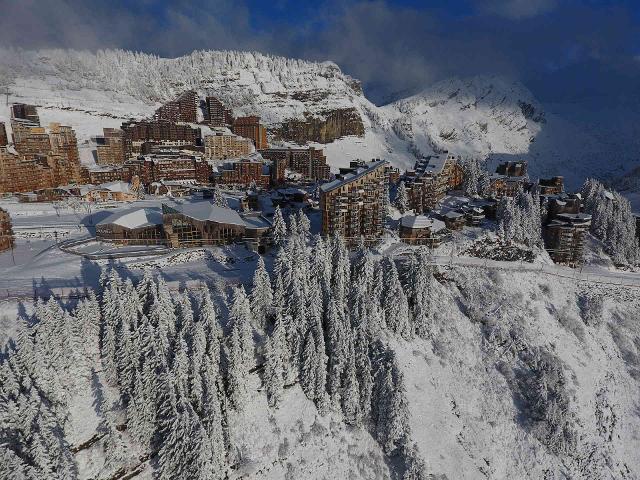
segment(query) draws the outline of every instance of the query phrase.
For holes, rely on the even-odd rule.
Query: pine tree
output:
[[[268,401],[271,406],[277,406],[281,399],[284,387],[285,373],[285,364],[288,359],[286,340],[286,333],[284,329],[284,323],[281,311],[277,313],[273,331],[266,344],[265,353],[265,367],[264,371],[263,382],[266,392]]]
[[[360,328],[355,331],[354,352],[356,373],[359,386],[359,410],[361,418],[366,418],[370,415],[371,409],[372,394],[373,388],[372,369],[369,354],[369,340],[364,328]]]
[[[306,336],[302,356],[302,360],[300,378],[300,382],[303,390],[309,399],[314,400],[315,398],[316,379],[317,369],[317,351],[314,336],[312,331],[308,329]]]
[[[273,239],[275,247],[281,247],[283,246],[287,236],[287,227],[281,211],[278,205],[274,209],[272,232],[273,230]]]
[[[252,313],[257,327],[261,329],[265,328],[267,318],[272,314],[270,312],[273,301],[273,293],[271,287],[271,282],[262,257],[260,257],[253,278],[253,287],[250,296]]]
[[[298,233],[305,239],[309,237],[310,233],[311,224],[309,218],[305,214],[301,208],[297,215],[297,221]]]
[[[479,192],[479,185],[480,169],[478,160],[473,158],[467,158],[463,164],[463,191],[464,195],[472,198],[477,196]]]
[[[227,201],[219,187],[216,185],[213,190],[213,196],[212,201],[213,205],[224,208],[229,208]]]
[[[327,388],[331,402],[335,406],[340,406],[340,400],[343,373],[347,359],[347,346],[346,341],[347,331],[344,320],[341,315],[341,309],[337,305],[335,300],[331,299],[329,303],[326,321],[327,339],[328,367]]]
[[[404,181],[401,181],[398,186],[396,193],[395,205],[398,210],[403,214],[409,210],[409,202],[408,193]]]
[[[341,394],[343,415],[347,424],[351,425],[355,425],[359,424],[361,419],[360,402],[360,387],[358,382],[354,347],[351,335],[347,342],[347,355],[344,373],[343,386]]]
[[[388,329],[406,339],[411,339],[411,330],[409,322],[409,312],[407,299],[401,284],[396,266],[394,260],[388,259],[387,262],[388,267],[385,277],[385,290],[383,294],[383,303],[385,322]]]
[[[251,327],[251,316],[249,302],[242,286],[235,290],[229,315],[230,335],[226,351],[228,368],[227,375],[227,383],[229,391],[229,397],[233,406],[237,410],[242,410],[246,401],[249,371],[254,365],[254,358],[253,341]]]

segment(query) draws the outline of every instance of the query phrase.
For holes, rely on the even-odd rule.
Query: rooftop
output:
[[[445,224],[441,221],[432,217],[421,215],[409,215],[402,217],[401,224],[403,227],[415,229],[429,228],[433,231],[439,231],[445,228]]]
[[[166,206],[188,217],[201,221],[206,221],[244,226],[245,222],[235,210],[229,208],[219,207],[214,205],[208,201],[193,201],[189,202],[164,202],[162,207]]]
[[[326,193],[351,182],[369,173],[379,167],[387,165],[389,163],[384,160],[377,160],[368,163],[352,172],[345,175],[340,178],[324,184],[320,186],[321,191]]]
[[[98,225],[108,225],[113,224],[121,226],[128,229],[134,229],[160,225],[163,225],[162,213],[159,208],[135,208],[113,213],[108,217],[98,223]]]

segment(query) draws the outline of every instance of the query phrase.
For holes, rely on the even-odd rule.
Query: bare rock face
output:
[[[301,144],[308,142],[314,142],[326,144],[345,136],[354,136],[363,137],[365,133],[365,129],[360,115],[355,108],[340,108],[332,110],[328,110],[321,112],[321,116],[314,116],[305,112],[305,120],[293,119],[284,122],[272,132],[275,138],[288,141],[292,141]]]

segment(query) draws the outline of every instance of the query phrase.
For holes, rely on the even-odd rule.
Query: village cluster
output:
[[[55,123],[43,128],[35,105],[15,104],[11,106],[11,138],[0,122],[0,194],[17,196],[20,202],[59,202],[73,198],[85,202],[133,202],[142,198],[158,198],[158,205],[120,209],[94,226],[96,239],[124,245],[166,245],[173,248],[243,242],[256,251],[265,252],[274,242],[274,224],[281,216],[281,209],[290,212],[301,209],[320,218],[322,235],[341,235],[349,246],[362,241],[375,245],[390,229],[397,230],[402,242],[436,248],[455,231],[470,226],[496,225],[501,240],[546,248],[554,262],[577,266],[582,260],[585,235],[592,227],[592,215],[580,193],[565,193],[562,177],[530,181],[525,161],[508,161],[499,165],[495,173],[489,173],[479,160],[461,158],[446,152],[419,159],[412,170],[401,172],[384,160],[356,161],[332,175],[323,150],[312,147],[269,146],[266,129],[257,116],[234,117],[232,111],[213,95],[200,99],[195,91],[188,91],[157,109],[151,119],[123,122],[121,129],[105,128],[102,135],[95,137],[95,165],[89,167],[81,164],[77,139],[73,128]],[[10,215],[0,209],[0,251],[13,247]],[[221,191],[233,191],[239,202],[231,208]],[[394,206],[402,216],[391,222],[390,206]]]

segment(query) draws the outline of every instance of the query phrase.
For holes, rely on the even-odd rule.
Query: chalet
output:
[[[438,247],[441,243],[443,238],[447,232],[445,223],[432,217],[421,215],[409,215],[402,217],[400,223],[400,237],[403,242],[415,245],[425,245],[432,248]]]

